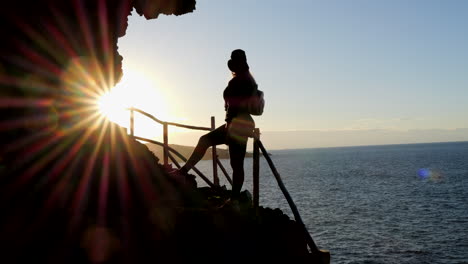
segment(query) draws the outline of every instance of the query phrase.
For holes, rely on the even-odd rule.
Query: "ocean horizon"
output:
[[[270,151],[281,151],[298,150],[319,149],[327,149],[344,148],[365,147],[377,147],[394,146],[415,145],[439,144],[456,143],[468,143],[468,141],[462,140],[456,140],[454,141],[446,141],[426,142],[404,143],[398,143],[378,144],[374,144],[366,145],[368,144],[358,145],[353,145],[333,146],[311,147],[306,147],[302,148],[298,147],[283,148],[273,149]]]

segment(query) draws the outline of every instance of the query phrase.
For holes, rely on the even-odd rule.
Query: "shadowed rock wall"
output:
[[[133,8],[148,19],[156,18],[161,14],[182,15],[195,9],[195,0],[34,0],[28,1],[9,0],[1,2],[0,17],[0,162],[0,263],[139,263],[236,262],[269,256],[281,257],[296,256],[308,262],[309,256],[301,228],[278,210],[260,208],[258,214],[250,209],[250,201],[245,201],[241,211],[229,207],[221,209],[217,207],[229,195],[222,191],[196,189],[169,176],[153,154],[143,145],[129,137],[120,127],[100,119],[95,104],[99,95],[113,87],[122,75],[122,57],[118,54],[117,39],[125,34],[128,16]]]
[[[19,144],[34,133],[74,126],[81,120],[93,115],[96,111],[95,100],[99,95],[110,89],[120,80],[122,73],[122,58],[118,52],[117,39],[125,35],[128,24],[127,18],[133,8],[148,19],[156,18],[161,14],[181,15],[195,10],[195,0],[34,0],[26,1],[8,0],[2,2],[0,12],[0,93],[0,157],[7,159],[12,148],[4,145]]]

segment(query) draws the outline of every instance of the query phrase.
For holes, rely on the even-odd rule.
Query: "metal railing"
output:
[[[169,158],[180,169],[180,165],[171,153],[172,152],[185,162],[188,160],[173,148],[169,146],[168,139],[168,127],[173,126],[196,130],[211,131],[215,129],[215,118],[211,116],[211,127],[201,127],[163,121],[158,119],[152,115],[136,108],[131,107],[126,110],[130,110],[130,135],[136,139],[158,145],[163,147],[163,159],[164,165],[168,166]],[[253,206],[256,211],[259,205],[259,182],[260,160],[260,150],[266,160],[277,182],[291,209],[296,221],[301,227],[305,234],[305,239],[317,263],[321,263],[326,264],[330,263],[330,253],[325,250],[320,250],[316,245],[305,225],[294,202],[282,181],[281,177],[263,144],[260,140],[260,130],[255,128],[252,135],[253,139]],[[137,112],[164,126],[163,127],[163,143],[134,135],[134,112]],[[195,167],[191,168],[211,187],[219,186],[219,180],[217,172],[217,167],[219,166],[229,183],[232,185],[232,181],[219,159],[217,155],[216,146],[212,146],[213,179],[213,183],[200,171]]]

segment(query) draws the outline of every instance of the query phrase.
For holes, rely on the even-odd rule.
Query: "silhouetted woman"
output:
[[[254,121],[249,113],[247,105],[249,98],[257,91],[257,85],[249,70],[245,52],[242,50],[238,49],[231,52],[231,58],[227,63],[233,77],[229,82],[223,93],[226,115],[225,124],[210,132],[202,136],[199,141],[191,156],[186,163],[179,171],[185,175],[199,161],[200,161],[209,147],[215,145],[225,144],[229,146],[230,161],[233,172],[233,176],[232,199],[238,199],[244,180],[244,167],[243,165],[246,152],[248,137],[252,135],[255,125]]]

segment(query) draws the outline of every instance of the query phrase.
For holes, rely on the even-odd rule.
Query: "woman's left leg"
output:
[[[207,149],[212,146],[216,145],[225,144],[227,135],[227,130],[224,124],[216,129],[204,135],[199,139],[198,143],[190,157],[180,170],[182,173],[186,173],[196,165],[203,157]]]

